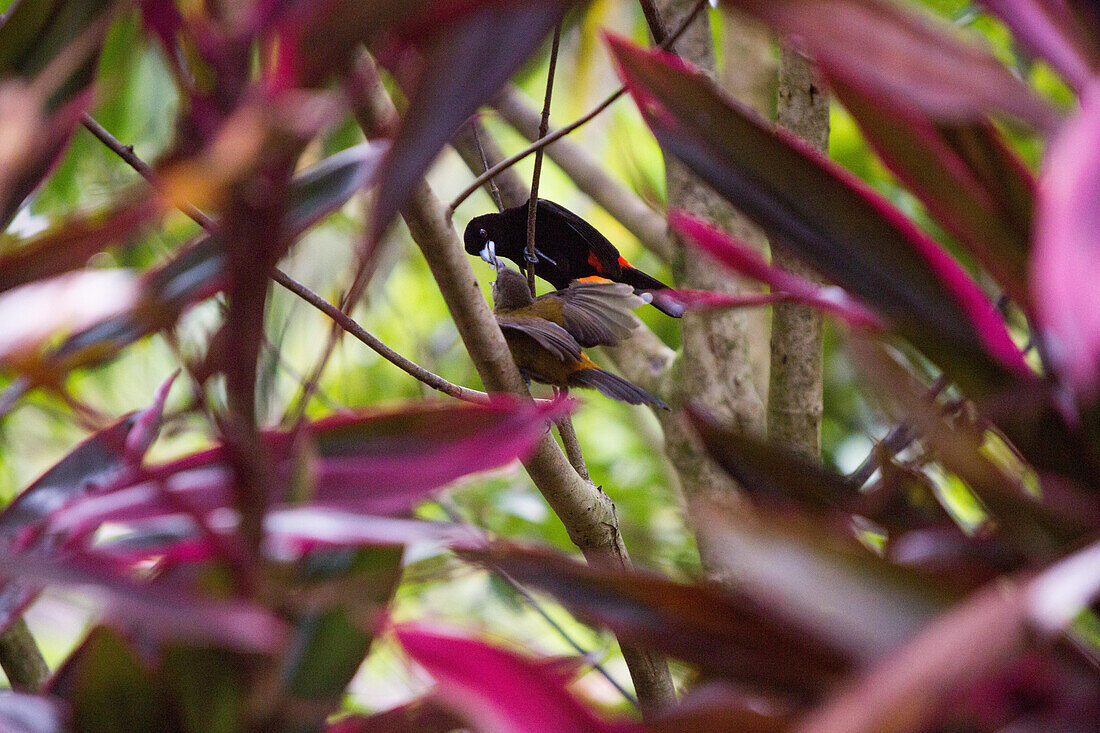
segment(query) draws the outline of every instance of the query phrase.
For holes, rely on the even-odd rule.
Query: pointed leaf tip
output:
[[[640,733],[641,728],[633,723],[610,723],[599,719],[565,689],[559,672],[539,662],[472,638],[417,625],[403,625],[395,628],[395,635],[407,653],[437,680],[442,697],[463,712],[480,730],[507,731],[511,733],[566,733],[572,731],[592,731],[596,733]]]
[[[163,415],[164,406],[169,392],[174,382],[180,373],[180,369],[176,369],[155,391],[153,403],[148,407],[137,414],[134,426],[126,437],[125,453],[126,460],[133,465],[139,464],[159,432]]]

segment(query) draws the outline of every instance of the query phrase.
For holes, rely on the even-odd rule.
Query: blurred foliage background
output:
[[[698,575],[698,555],[680,514],[674,478],[659,449],[660,431],[650,412],[588,394],[574,421],[593,480],[612,496],[633,561],[679,578]],[[109,365],[76,371],[68,381],[68,399],[39,392],[5,420],[0,431],[0,497],[10,498],[85,436],[79,425],[93,426],[146,404],[157,385],[179,364],[180,354],[160,335],[134,345]],[[391,347],[454,383],[481,387],[427,268],[400,223],[389,232],[377,273],[353,317]],[[573,650],[504,583],[436,552],[410,558],[394,611],[396,618],[434,616],[555,654]],[[114,22],[99,69],[94,117],[145,160],[154,160],[172,138],[176,93],[158,49],[140,33],[136,13],[123,13]],[[559,126],[581,115],[619,85],[597,34],[605,27],[644,41],[647,28],[635,2],[596,0],[564,33],[552,118]],[[87,132],[79,130],[61,163],[3,238],[26,236],[46,228],[57,212],[94,208],[138,176]],[[564,530],[518,466],[457,484],[447,495],[464,518],[494,534],[574,549]],[[330,322],[287,292],[277,289],[269,302],[262,402],[269,424],[279,423],[322,350]],[[835,334],[827,333],[822,457],[844,472],[853,469],[890,426],[858,390],[850,362]],[[661,153],[633,105],[624,99],[572,137],[643,198],[659,205],[664,199]],[[317,416],[345,407],[391,402],[432,392],[350,338],[341,340],[309,408]],[[354,245],[363,235],[364,200],[355,200],[310,232],[284,265],[289,273],[333,301],[348,286]],[[900,206],[943,243],[952,244],[864,144],[853,121],[834,104],[829,155]],[[1010,65],[1053,99],[1069,101],[1069,94],[1046,68],[1022,56],[1003,27],[962,0],[924,0],[926,10],[978,31]],[[574,188],[566,176],[547,159],[539,192],[588,218],[638,267],[668,281],[670,274],[615,221]],[[390,649],[377,647],[353,687],[353,705],[380,708],[404,699],[422,685]],[[92,264],[147,267],[199,228],[180,214],[172,214],[162,229]],[[79,618],[61,616],[48,597],[27,616],[52,665],[79,637]],[[170,418],[151,459],[169,458],[201,447],[210,437],[202,422]],[[551,614],[623,679],[626,675],[612,637],[583,628],[547,601]],[[194,353],[215,328],[218,303],[208,302],[189,312],[179,328],[182,355]],[[451,200],[472,178],[459,156],[448,150],[434,166],[429,180],[442,200]],[[359,130],[350,123],[332,130],[303,160],[305,165],[359,140]],[[545,52],[516,79],[532,99],[541,99],[546,76]],[[508,154],[527,143],[489,111],[484,121]],[[460,232],[469,219],[494,207],[482,190],[458,209],[454,220]],[[676,346],[677,325],[648,308],[638,314],[671,345]],[[598,702],[620,700],[604,682],[590,673],[581,687]],[[1042,150],[1020,131],[1007,130],[1033,166]],[[720,11],[711,11],[719,51],[728,28]],[[480,262],[474,264],[487,295],[492,272]],[[430,504],[420,510],[425,517],[443,518],[443,508]],[[531,159],[517,166],[522,177],[530,179]],[[175,407],[186,399],[185,390],[176,390]]]

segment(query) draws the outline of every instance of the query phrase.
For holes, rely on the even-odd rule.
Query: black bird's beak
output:
[[[499,270],[501,266],[501,264],[495,253],[495,242],[491,240],[487,240],[485,246],[481,249],[479,254],[483,260]]]

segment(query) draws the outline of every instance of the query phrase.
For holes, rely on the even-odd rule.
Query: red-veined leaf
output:
[[[684,731],[706,731],[710,733],[782,733],[792,728],[794,712],[791,707],[780,704],[775,701],[754,696],[728,685],[711,683],[692,690],[683,697],[676,706],[664,709],[646,719],[648,730],[652,733],[680,733]]]
[[[857,542],[848,528],[828,527],[818,520],[791,511],[748,513],[743,510],[724,509],[709,503],[694,509],[700,532],[706,533],[714,553],[734,581],[734,589],[797,628],[813,628],[816,638],[864,663],[901,646],[927,623],[951,600],[950,592],[914,571],[890,565]]]
[[[137,413],[135,425],[127,437],[125,445],[126,457],[128,461],[135,465],[140,463],[146,452],[158,435],[163,417],[163,412],[167,397],[173,383],[180,373],[178,369],[166,380],[160,385],[154,394],[154,399],[152,405]]]
[[[614,723],[602,721],[567,692],[559,679],[536,661],[468,637],[447,634],[421,627],[407,625],[398,628],[395,633],[404,650],[433,676],[439,685],[439,693],[479,729],[513,733],[573,733],[577,731],[615,733],[641,732],[641,725],[624,722]]]
[[[489,405],[439,405],[374,415],[349,417],[339,416],[317,422],[311,428],[321,457],[317,465],[315,501],[350,507],[360,511],[382,514],[399,514],[408,510],[425,492],[472,472],[495,467],[526,454],[548,428],[550,420],[571,410],[573,401],[559,401],[543,404],[496,397]]]
[[[22,365],[40,382],[53,381],[74,368],[110,359],[127,346],[161,329],[171,326],[188,307],[221,291],[226,285],[226,259],[222,240],[217,234],[204,236],[186,248],[163,266],[145,275],[134,307],[114,317],[99,320],[93,325],[72,335],[47,353],[36,356],[34,362]],[[289,207],[284,221],[285,235],[292,238],[342,206],[353,194],[368,182],[385,148],[383,144],[371,143],[354,147],[336,154],[298,174],[292,182],[289,195]]]
[[[490,405],[438,404],[396,410],[345,414],[317,422],[305,429],[317,456],[309,466],[307,482],[314,492],[309,506],[277,508],[268,518],[274,547],[298,549],[328,542],[332,544],[392,544],[418,540],[477,543],[477,535],[447,525],[389,522],[363,515],[403,515],[435,489],[465,474],[493,468],[525,455],[539,440],[552,419],[572,406],[570,400],[539,404],[500,395]],[[49,532],[78,540],[106,521],[133,523],[189,512],[201,517],[232,507],[232,473],[220,446],[164,465],[142,470],[69,506],[53,506],[48,514]],[[264,435],[276,472],[289,485],[295,465],[291,435],[273,432]],[[311,497],[277,497],[276,501],[301,501]]]
[[[101,321],[115,318],[132,310],[140,300],[139,280],[132,271],[117,269],[89,269],[60,275],[47,280],[28,283],[0,294],[0,320],[7,324],[0,338],[0,366],[27,372],[37,380],[43,378],[37,374],[39,355],[44,344],[68,333],[78,332]]]
[[[64,733],[69,730],[69,714],[59,700],[40,695],[4,691],[0,693],[0,729],[8,733]]]
[[[725,4],[750,14],[777,31],[780,35],[814,59],[828,77],[852,84],[878,96],[903,99],[938,121],[974,120],[996,111],[1004,111],[1043,129],[1052,128],[1058,116],[975,39],[965,38],[952,28],[895,3],[878,0],[722,0]]]
[[[999,579],[943,615],[902,648],[873,665],[828,702],[803,721],[803,731],[872,732],[888,727],[901,730],[933,729],[944,706],[943,691],[962,689],[993,675],[1014,660],[1063,631],[1100,592],[1100,575],[1095,570],[1100,557],[1100,546],[1092,545],[1050,566],[1034,578]]]
[[[429,695],[415,699],[392,709],[370,715],[349,715],[328,723],[323,733],[450,733],[455,730],[463,728],[465,721],[454,713],[444,704]]]
[[[467,526],[360,514],[324,507],[306,507],[275,508],[265,519],[265,548],[274,557],[280,559],[302,555],[315,547],[338,546],[352,546],[403,545],[421,542],[443,543],[456,548],[468,548],[482,546],[487,540],[486,535],[472,527]]]
[[[996,520],[999,527],[1025,553],[1046,557],[1051,548],[1075,541],[1100,525],[1100,503],[1089,492],[1063,487],[1061,492],[1077,499],[1052,501],[1026,488],[1021,467],[1013,472],[991,460],[983,449],[987,442],[999,439],[986,435],[987,427],[969,424],[964,420],[947,421],[928,395],[927,388],[878,344],[857,338],[852,344],[855,360],[867,382],[897,402],[899,412],[920,433],[924,442],[939,464],[962,479]],[[1060,459],[1056,466],[1068,475],[1087,474],[1090,469],[1083,455],[1075,453]],[[1069,433],[1057,434],[1064,426],[1044,425],[1046,430],[1061,439],[1058,443],[1067,449],[1077,442]]]
[[[7,152],[0,167],[0,229],[6,228],[23,202],[37,187],[62,154],[92,98],[86,90],[92,80],[106,27],[107,16],[114,3],[109,0],[22,0],[12,5],[0,24],[0,79],[5,81],[0,90],[0,118],[3,122]]]
[[[789,248],[837,284],[860,298],[946,370],[955,380],[978,394],[1032,375],[995,309],[971,278],[937,245],[880,196],[799,139],[764,125],[753,113],[726,99],[706,76],[693,70],[676,57],[660,52],[648,52],[613,37],[610,42],[631,93],[663,149],[675,156],[769,232],[776,244]]]
[[[802,302],[838,316],[853,326],[877,330],[883,327],[881,321],[861,304],[836,286],[824,287],[793,274],[770,265],[746,243],[740,242],[706,222],[680,211],[673,211],[669,213],[670,226],[706,252],[734,271],[769,285],[772,289],[771,296],[782,296]],[[720,292],[712,296],[722,296]]]
[[[1026,273],[1031,231],[1021,228],[1001,210],[994,195],[970,169],[967,161],[959,155],[932,122],[915,110],[891,101],[874,99],[853,86],[840,82],[833,84],[833,91],[855,119],[869,142],[887,165],[928,207],[933,216],[965,246],[997,280],[1001,287],[1027,311],[1029,302]]]
[[[538,0],[535,2],[480,5],[461,17],[436,30],[425,46],[425,55],[415,88],[391,149],[378,175],[378,191],[373,216],[371,240],[377,240],[419,182],[432,161],[462,123],[493,95],[528,57],[562,18],[570,3],[566,0]]]
[[[10,580],[20,580],[62,587],[97,602],[112,625],[132,626],[169,638],[185,638],[226,645],[246,651],[272,652],[278,649],[286,636],[286,625],[266,609],[241,601],[230,601],[197,595],[193,590],[175,583],[155,582],[136,582],[101,565],[93,555],[68,555],[62,559],[49,560],[23,553],[15,556],[0,571],[0,576]]]

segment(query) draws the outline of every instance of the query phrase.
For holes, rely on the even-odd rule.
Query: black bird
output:
[[[583,353],[581,346],[614,345],[626,338],[640,324],[631,311],[647,300],[633,294],[629,285],[607,282],[572,282],[568,288],[533,298],[523,275],[500,264],[498,259],[497,279],[493,286],[494,312],[516,363],[525,378],[564,389],[571,387],[593,388],[608,397],[632,404],[647,404],[668,410],[667,404],[634,384],[601,369]]]
[[[536,258],[535,273],[560,290],[573,281],[591,277],[597,277],[630,285],[637,293],[668,289],[667,285],[632,266],[604,236],[590,224],[572,212],[549,200],[539,198],[536,218],[535,241]],[[527,273],[526,248],[528,202],[501,212],[478,216],[469,223],[464,234],[465,250],[470,254],[479,255],[492,265],[495,257],[507,257]],[[652,304],[671,317],[679,317],[684,313],[681,305],[660,299]]]

